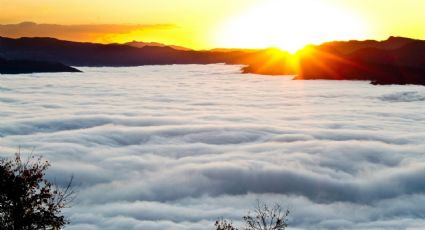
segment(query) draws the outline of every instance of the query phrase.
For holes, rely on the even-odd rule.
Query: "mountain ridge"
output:
[[[168,47],[172,48],[176,50],[189,51],[194,50],[192,49],[181,46],[173,45],[169,45],[157,42],[149,42],[137,41],[133,41],[131,42],[124,43],[122,44],[134,47],[141,48],[148,46],[161,47]]]
[[[416,84],[425,85],[425,41],[421,40],[401,37],[390,37],[386,40],[380,41],[371,40],[357,41],[353,40],[349,41],[341,41],[329,42],[318,45],[310,45],[293,56],[286,58],[283,63],[295,62],[290,59],[296,59],[297,65],[293,66],[280,63],[276,65],[265,67],[261,66],[249,65],[243,69],[244,72],[271,75],[296,75],[295,80],[315,80],[319,79],[330,80],[368,80],[375,84]]]
[[[370,40],[358,41],[354,40],[329,42],[318,45],[310,45],[294,55],[284,51],[274,48],[260,50],[250,49],[215,49],[207,51],[183,50],[178,50],[170,46],[153,46],[145,45],[139,48],[124,44],[104,44],[66,41],[53,38],[30,38],[26,37],[16,39],[0,37],[0,55],[10,59],[22,59],[51,62],[59,62],[69,66],[129,66],[152,65],[181,64],[207,64],[220,63],[245,65],[242,70],[243,73],[253,73],[267,75],[297,75],[294,79],[303,80],[323,79],[334,80],[368,80],[376,84],[418,84],[425,85],[425,41],[421,40],[401,37],[390,37],[386,40],[380,41]]]

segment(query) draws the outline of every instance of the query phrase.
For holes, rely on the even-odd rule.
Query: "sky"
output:
[[[54,36],[62,39],[108,43],[113,42],[121,43],[134,40],[143,41],[153,41],[199,49],[219,47],[235,47],[258,48],[274,46],[290,50],[299,48],[309,43],[318,43],[331,40],[364,39],[384,39],[391,35],[425,39],[424,21],[423,9],[425,9],[425,1],[421,0],[301,0],[297,1],[283,0],[132,0],[109,1],[99,0],[86,1],[82,0],[0,0],[0,35],[13,37],[26,36]],[[21,24],[23,22],[33,22]]]
[[[425,154],[425,90],[423,86],[406,85],[374,86],[365,81],[292,81],[290,77],[269,77],[241,74],[239,65],[175,65],[120,68],[82,68],[83,73],[65,73],[14,75],[2,75],[0,90],[0,157],[11,157],[20,145],[23,156],[32,151],[50,161],[48,180],[65,183],[73,174],[77,196],[70,209],[63,209],[72,223],[65,229],[82,230],[203,230],[214,229],[214,221],[220,217],[229,218],[239,225],[242,217],[254,206],[257,199],[269,202],[277,202],[290,209],[289,230],[331,229],[422,229],[425,224]]]

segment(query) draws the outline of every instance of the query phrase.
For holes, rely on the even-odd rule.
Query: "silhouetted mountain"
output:
[[[0,54],[11,59],[25,59],[49,61],[57,61],[72,66],[128,66],[151,65],[178,64],[206,64],[217,63],[240,64],[247,64],[252,63],[251,58],[257,54],[250,52],[237,51],[227,52],[187,51],[177,50],[170,47],[161,47],[147,46],[140,48],[117,44],[106,44],[86,43],[65,41],[51,38],[25,38],[13,39],[0,37]]]
[[[397,58],[394,57],[390,51],[382,50],[374,48],[364,48],[354,52],[350,55],[343,55],[335,53],[329,53],[318,48],[309,50],[307,54],[298,58],[298,70],[295,79],[300,80],[328,79],[331,80],[369,80],[374,84],[420,84],[425,85],[425,68],[413,65],[400,65]]]
[[[251,64],[243,70],[247,72],[265,74],[280,74],[287,75],[291,74],[296,75],[295,79],[320,79],[343,80],[369,80],[374,84],[418,84],[425,85],[425,41],[398,37],[391,37],[387,40],[383,41],[374,41],[370,40],[362,41],[330,42],[317,46],[310,45],[296,55],[285,59],[279,64],[274,65],[269,68],[265,67],[261,63]]]
[[[296,75],[296,79],[322,79],[345,80],[369,80],[376,84],[425,84],[425,41],[398,37],[392,37],[384,41],[376,41],[368,40],[364,41],[330,42],[317,46],[309,46],[295,56],[278,49],[253,50],[235,49],[215,50],[209,51],[179,50],[166,46],[145,46],[138,48],[127,45],[86,43],[65,41],[51,38],[27,38],[13,39],[0,37],[0,55],[10,59],[26,59],[42,61],[59,62],[72,66],[128,66],[151,65],[180,64],[209,64],[216,63],[239,64],[248,65],[242,69],[244,73],[254,73],[272,75]]]
[[[193,50],[185,47],[173,45],[168,45],[156,42],[145,42],[137,41],[133,41],[131,42],[125,43],[124,45],[132,46],[133,47],[142,48],[147,46],[162,47],[168,47],[172,48],[176,50],[188,51]]]
[[[55,62],[34,61],[32,60],[7,60],[0,57],[0,74],[19,74],[26,73],[49,72],[82,72],[77,69]]]
[[[365,48],[373,48],[385,50],[392,50],[400,48],[408,44],[416,42],[418,40],[408,38],[391,36],[387,40],[381,41],[371,40],[359,41],[355,40],[345,41],[339,41],[327,42],[320,45],[321,49],[332,49],[342,54],[349,54],[358,50]]]

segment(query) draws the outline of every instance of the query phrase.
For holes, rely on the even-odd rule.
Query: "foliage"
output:
[[[282,230],[286,229],[288,220],[289,210],[283,210],[279,204],[275,204],[272,206],[262,202],[258,201],[256,206],[254,210],[249,212],[246,216],[243,217],[243,221],[245,222],[245,230]],[[224,220],[226,219],[222,219],[215,222],[216,230],[237,230],[230,221]]]
[[[289,214],[289,210],[283,211],[279,204],[274,204],[272,207],[264,203],[257,202],[257,206],[254,210],[252,214],[249,211],[248,215],[243,217],[246,225],[246,230],[284,230],[287,226],[287,217]]]
[[[61,188],[53,184],[45,179],[45,172],[50,165],[48,161],[42,161],[41,157],[30,156],[26,161],[22,161],[20,154],[18,152],[13,159],[4,159],[0,160],[0,223],[1,229],[8,230],[51,229],[60,229],[68,222],[60,211],[67,206],[74,197],[74,193],[71,187],[72,181],[72,177],[65,188]]]
[[[234,227],[232,223],[233,222],[228,221],[224,219],[220,219],[215,222],[216,230],[236,230],[238,229]]]

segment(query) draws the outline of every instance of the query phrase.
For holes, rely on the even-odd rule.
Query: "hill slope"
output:
[[[77,69],[55,62],[36,61],[32,60],[9,60],[0,58],[0,74],[21,74],[26,73],[49,72],[82,72]]]

